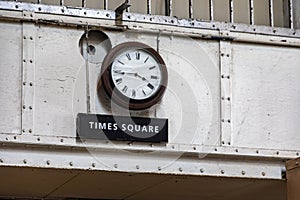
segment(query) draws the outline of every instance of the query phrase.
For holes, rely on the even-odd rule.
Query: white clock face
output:
[[[141,49],[135,49],[131,50],[124,51],[117,56],[114,60],[111,67],[111,76],[114,84],[117,89],[125,96],[131,99],[137,100],[141,100],[146,99],[154,95],[159,89],[161,84],[162,78],[162,70],[160,65],[154,57],[149,53]]]

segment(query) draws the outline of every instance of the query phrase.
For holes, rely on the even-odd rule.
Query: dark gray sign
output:
[[[148,118],[121,116],[103,115],[87,114],[79,113],[77,117],[77,137],[84,139],[93,139],[108,140],[127,141],[150,142],[168,142],[168,119]]]

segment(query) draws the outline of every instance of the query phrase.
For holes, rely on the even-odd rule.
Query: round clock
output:
[[[101,77],[100,81],[109,97],[118,104],[126,108],[133,110],[141,110],[146,109],[158,103],[161,99],[165,91],[168,80],[168,73],[164,62],[161,56],[152,48],[147,45],[137,42],[127,42],[116,46],[107,54],[103,62],[101,70]]]

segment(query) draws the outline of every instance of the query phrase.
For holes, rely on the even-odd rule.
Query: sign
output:
[[[168,142],[168,119],[150,118],[135,117],[123,116],[101,115],[91,114],[87,114],[79,113],[77,117],[77,137],[83,139],[92,139],[109,140],[126,141],[149,142]]]

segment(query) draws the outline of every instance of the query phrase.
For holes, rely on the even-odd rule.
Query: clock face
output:
[[[117,90],[118,90],[125,96],[131,99],[139,100],[146,99],[154,95],[159,89],[161,84],[162,76],[162,72],[161,67],[158,61],[148,52],[143,50],[137,49],[132,50],[127,50],[119,54],[115,59],[112,64],[111,69],[111,74],[113,82]]]
[[[168,76],[166,67],[164,62],[160,55],[152,48],[144,44],[136,42],[127,42],[117,46],[110,51],[105,58],[101,70],[101,82],[105,90],[112,100],[124,107],[135,110],[140,110],[148,108],[160,101],[164,93],[167,84]]]

